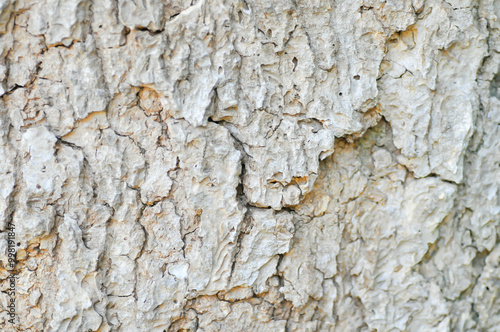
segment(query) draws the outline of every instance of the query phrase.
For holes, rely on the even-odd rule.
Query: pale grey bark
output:
[[[500,152],[500,2],[495,0],[102,0],[5,0],[0,2],[0,290],[0,331],[500,331]],[[11,274],[16,274],[14,324],[7,315]],[[15,245],[18,263],[11,269],[8,254]],[[14,226],[15,241],[8,236]]]

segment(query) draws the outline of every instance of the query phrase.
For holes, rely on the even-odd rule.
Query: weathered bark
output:
[[[488,0],[93,0],[5,0],[0,3],[0,283],[1,331],[500,331],[500,159],[500,1]],[[11,300],[15,301],[15,316],[8,315]],[[9,262],[9,252],[16,250],[17,262]]]

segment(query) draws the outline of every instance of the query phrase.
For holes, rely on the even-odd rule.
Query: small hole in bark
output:
[[[296,68],[298,64],[298,60],[295,56],[292,60],[292,61],[294,65],[293,71],[295,71]]]
[[[353,78],[356,80],[359,80],[360,78],[360,76],[359,75],[355,75]]]
[[[341,92],[340,91],[339,96],[342,96],[344,94]]]

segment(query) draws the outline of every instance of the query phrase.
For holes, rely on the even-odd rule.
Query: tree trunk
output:
[[[434,331],[500,331],[500,148],[500,2],[495,0],[271,0],[63,0],[3,0],[0,5],[0,253],[0,330],[5,331]]]

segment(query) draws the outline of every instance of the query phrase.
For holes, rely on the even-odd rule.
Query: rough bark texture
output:
[[[1,331],[500,331],[500,142],[500,0],[213,0],[1,0],[0,5],[0,282]],[[9,274],[16,273],[15,323],[8,322]],[[14,225],[17,261],[14,271],[8,267],[8,228]]]

